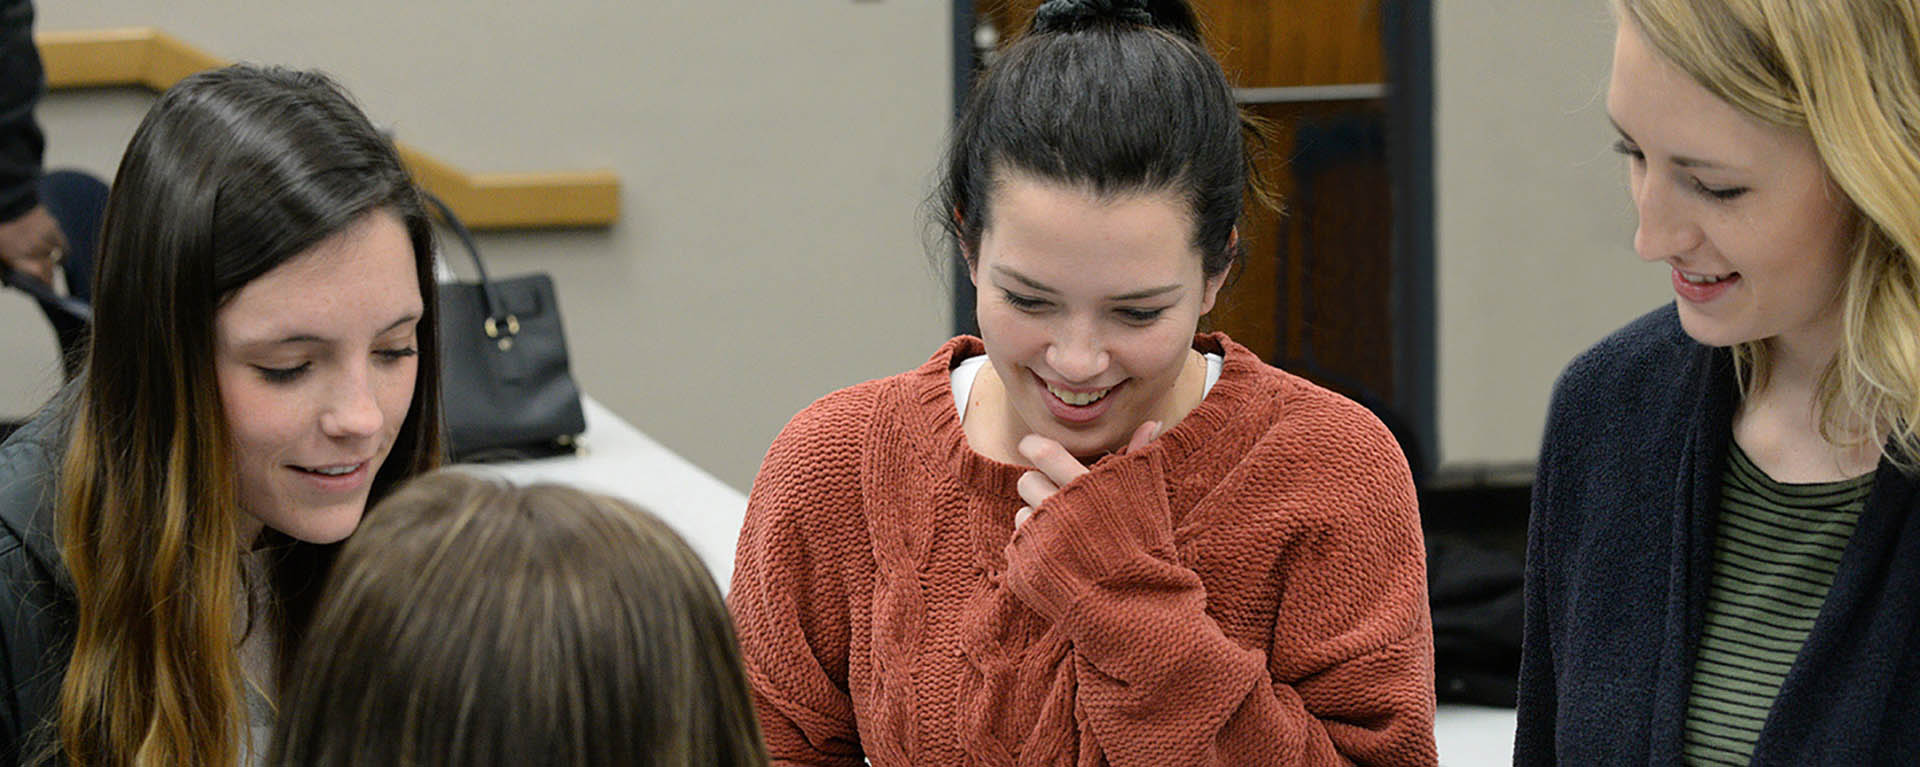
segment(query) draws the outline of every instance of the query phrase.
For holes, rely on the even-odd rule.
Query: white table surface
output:
[[[572,485],[626,499],[661,517],[684,537],[709,568],[724,593],[729,584],[738,532],[744,519],[746,496],[658,443],[590,397],[582,397],[587,426],[575,455],[530,461],[467,466],[472,470],[493,473],[515,483],[550,482]],[[1511,764],[1515,717],[1514,710],[1445,703],[1436,712],[1436,739],[1442,767],[1482,767]]]
[[[574,455],[528,461],[467,465],[472,470],[495,474],[516,483],[550,482],[575,486],[628,500],[661,517],[680,534],[707,565],[723,593],[727,591],[733,566],[736,540],[744,519],[746,496],[663,446],[590,397],[582,397],[587,430],[577,440],[578,451]]]
[[[1514,709],[1457,704],[1440,704],[1436,717],[1436,739],[1441,767],[1491,767],[1499,765],[1511,765],[1516,719]]]

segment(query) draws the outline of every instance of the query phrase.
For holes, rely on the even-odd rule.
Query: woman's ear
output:
[[[1229,270],[1224,270],[1219,274],[1206,279],[1203,288],[1203,300],[1199,314],[1203,316],[1210,312],[1215,306],[1217,295],[1225,283]]]
[[[1211,311],[1215,305],[1217,296],[1234,268],[1238,259],[1237,255],[1233,262],[1229,262],[1226,268],[1216,275],[1206,279],[1203,288],[1203,300],[1200,312],[1203,316]],[[1226,249],[1229,254],[1237,254],[1239,237],[1237,226],[1230,230],[1229,242]]]

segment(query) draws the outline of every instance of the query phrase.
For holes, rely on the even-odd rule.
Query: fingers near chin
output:
[[[1033,515],[1034,511],[1032,507],[1023,507],[1018,510],[1014,516],[1014,528],[1017,532]]]
[[[1017,451],[1031,462],[1038,463],[1050,445],[1058,445],[1054,441],[1035,434],[1029,434],[1019,440],[1016,446]]]
[[[1019,443],[1019,450],[1039,471],[1044,473],[1056,486],[1062,486],[1087,471],[1087,467],[1076,458],[1060,443],[1051,439],[1030,434]]]
[[[1048,497],[1057,491],[1057,486],[1047,475],[1039,471],[1028,471],[1021,476],[1017,483],[1017,489],[1023,501],[1031,506],[1038,506]]]
[[[1127,451],[1131,452],[1142,448],[1159,434],[1161,423],[1157,421],[1146,421],[1136,428],[1129,442]]]

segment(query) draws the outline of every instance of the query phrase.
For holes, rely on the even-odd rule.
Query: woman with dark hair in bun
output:
[[[1405,459],[1387,430],[1361,406],[1269,366],[1221,333],[1195,334],[1238,255],[1236,230],[1250,171],[1242,117],[1184,2],[1048,2],[978,83],[951,137],[936,206],[978,290],[980,338],[955,337],[917,369],[829,394],[796,416],[772,445],[752,490],[731,596],[758,712],[775,763],[824,765],[1069,764],[1091,765],[1434,764],[1431,638],[1416,501]]]

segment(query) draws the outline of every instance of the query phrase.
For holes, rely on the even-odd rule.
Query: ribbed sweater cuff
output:
[[[1111,575],[1141,572],[1129,564],[1151,559],[1172,562],[1175,558],[1170,516],[1157,451],[1150,451],[1110,459],[1052,495],[1018,531],[1007,547],[1008,587],[1027,605],[1052,621],[1062,621],[1078,600]]]

